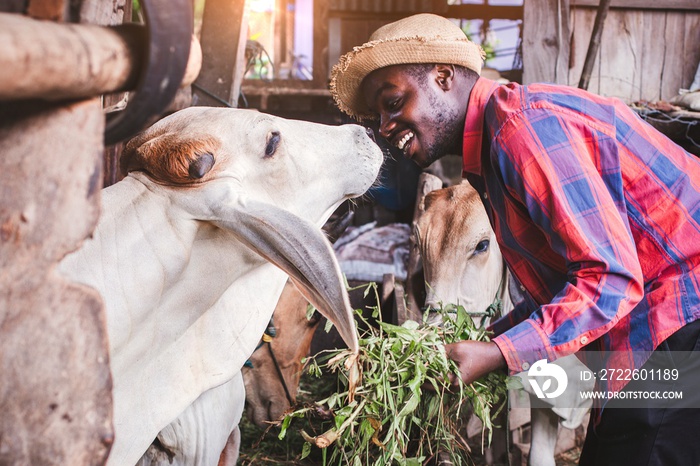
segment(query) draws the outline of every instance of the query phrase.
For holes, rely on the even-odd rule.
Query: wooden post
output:
[[[329,9],[328,1],[320,0],[314,0],[313,7],[313,87],[324,89],[328,88],[329,72],[329,57],[328,53],[329,47],[328,15]]]
[[[237,107],[239,95],[245,69],[245,48],[247,39],[248,25],[246,4],[245,0],[206,0],[204,8],[200,41],[202,52],[202,66],[198,77],[193,86],[193,91],[198,97],[197,105],[210,106],[222,106],[224,100],[229,106]]]
[[[421,308],[425,300],[425,286],[422,268],[422,263],[415,233],[415,227],[417,223],[424,211],[424,198],[430,192],[442,188],[442,180],[438,177],[429,173],[425,172],[419,176],[417,192],[409,244],[409,254],[407,268],[406,291],[407,306],[406,315],[415,320],[420,320],[422,316]]]
[[[66,254],[76,249],[93,229],[98,217],[104,125],[105,121],[99,97],[69,104],[55,104],[35,102],[0,105],[0,251],[0,404],[0,464],[83,465],[104,465],[113,439],[111,381],[105,315],[101,298],[95,290],[68,281],[56,272],[56,265]]]
[[[105,26],[110,26],[130,22],[133,10],[133,2],[125,0],[114,0],[110,2],[99,0],[87,0],[82,3],[80,14],[80,22]],[[123,143],[119,143],[105,148],[103,159],[103,188],[112,185],[122,178],[119,168],[119,161],[123,148]],[[103,95],[103,108],[119,108],[126,103],[128,92],[119,92]]]
[[[62,24],[46,21],[41,21],[15,14],[0,13],[0,42],[13,45],[0,48],[0,100],[15,100],[35,98],[53,100],[84,98],[134,87],[138,74],[143,44],[133,32],[125,29],[116,29],[84,24]],[[31,41],[17,40],[22,37],[32,37]]]

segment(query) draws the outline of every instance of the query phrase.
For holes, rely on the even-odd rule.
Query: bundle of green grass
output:
[[[467,464],[470,450],[465,439],[460,434],[459,421],[461,413],[469,406],[484,426],[483,439],[490,442],[494,419],[505,404],[507,388],[518,384],[504,373],[491,373],[470,385],[450,386],[450,374],[460,375],[456,364],[446,357],[445,344],[463,340],[489,341],[488,333],[483,327],[477,328],[462,306],[446,305],[439,309],[443,323],[439,325],[410,321],[398,326],[379,321],[377,325],[369,325],[360,310],[356,311],[359,320],[365,323],[359,333],[360,352],[358,356],[347,350],[322,352],[309,360],[309,371],[319,377],[325,370],[338,373],[338,391],[326,398],[288,413],[281,422],[280,439],[284,438],[288,429],[297,426],[306,441],[301,454],[302,460],[314,446],[324,449],[324,465],[392,465],[419,466],[438,458],[448,459],[455,465]],[[312,418],[320,412],[327,413],[330,420],[330,426],[322,424],[325,431],[306,433],[311,429],[318,430]],[[379,319],[380,311],[378,306],[372,309],[372,319]],[[376,292],[375,286],[370,285],[364,293]]]

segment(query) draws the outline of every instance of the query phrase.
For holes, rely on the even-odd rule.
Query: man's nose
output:
[[[379,129],[379,133],[383,138],[388,139],[395,127],[394,121],[390,118],[383,116],[381,116],[380,124]]]

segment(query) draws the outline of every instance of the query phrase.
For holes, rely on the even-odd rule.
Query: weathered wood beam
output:
[[[569,0],[528,0],[524,5],[522,58],[523,56],[523,83],[544,82],[549,82],[561,84],[568,84],[570,49]]]
[[[657,0],[613,0],[610,7],[614,9],[618,8],[635,9],[650,9],[673,10],[681,10],[700,11],[700,2],[697,0],[665,0],[661,1]],[[598,7],[601,0],[571,0],[571,7]]]
[[[15,14],[0,13],[0,43],[5,44],[0,49],[0,100],[40,99],[53,101],[93,97],[98,95],[135,89],[147,45],[145,28],[137,25],[124,25],[109,27],[85,24],[69,24],[38,20]],[[189,73],[181,85],[188,85],[194,77],[194,73]],[[198,66],[199,54],[191,54],[190,59]]]
[[[483,19],[486,21],[493,19],[504,19],[519,20],[523,18],[523,6],[498,6],[471,4],[463,5],[448,5],[438,10],[440,15],[448,18],[467,19]],[[391,11],[369,12],[361,10],[329,10],[328,17],[348,19],[367,19],[387,21],[395,21],[414,14],[426,12],[422,10],[410,11]]]
[[[462,5],[448,5],[445,16],[449,18],[478,19],[482,19],[486,21],[493,19],[503,19],[516,20],[523,19],[523,6],[502,6],[490,5],[468,4]]]
[[[328,2],[315,0],[313,3],[313,78],[314,87],[321,88],[327,88],[327,84],[329,79],[329,65],[328,61],[329,39],[328,21],[329,15],[329,11]]]
[[[102,145],[105,121],[99,98],[68,104],[38,102],[20,102],[0,106],[0,272],[0,435],[0,465],[68,465],[83,466],[104,464],[113,440],[111,380],[105,315],[101,298],[95,290],[66,280],[56,272],[56,264],[68,253],[76,250],[93,228],[99,215]]]
[[[245,69],[245,50],[248,27],[245,0],[206,0],[204,8],[200,41],[202,52],[202,67],[193,89],[198,95],[198,105],[221,106],[222,102],[212,97],[206,93],[212,94],[236,108]],[[207,91],[198,91],[198,87]]]
[[[0,49],[0,100],[15,100],[33,98],[56,100],[82,98],[134,88],[137,79],[144,46],[139,29],[126,27],[108,28],[84,24],[61,24],[48,21],[42,21],[15,14],[0,13],[0,43],[4,44]]]

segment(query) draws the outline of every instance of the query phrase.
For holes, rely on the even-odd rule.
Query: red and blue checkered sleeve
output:
[[[517,273],[519,279],[539,302],[549,302],[536,309],[528,318],[494,338],[512,372],[519,372],[537,360],[544,358],[551,360],[574,352],[603,335],[636,305],[643,295],[643,277],[625,210],[624,189],[616,157],[617,145],[613,128],[573,112],[532,107],[509,117],[494,140],[491,156],[505,190],[503,213],[514,245],[511,249],[528,264],[529,274]]]

